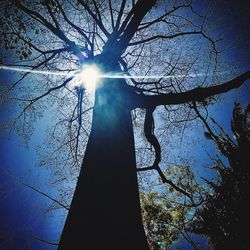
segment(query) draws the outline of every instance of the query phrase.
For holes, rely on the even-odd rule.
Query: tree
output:
[[[191,229],[192,231],[209,236],[214,249],[235,248],[248,249],[249,245],[245,229],[249,220],[249,187],[250,183],[249,160],[249,154],[248,152],[250,140],[249,121],[249,117],[250,105],[243,111],[239,103],[235,103],[231,125],[234,138],[233,140],[213,118],[213,124],[217,127],[218,133],[211,129],[207,122],[203,120],[207,129],[206,137],[215,143],[219,152],[229,161],[226,163],[219,158],[215,158],[213,167],[218,173],[218,181],[211,181],[204,179],[211,187],[212,191],[206,195],[205,201],[202,206],[198,211],[197,218],[193,223]]]
[[[20,103],[20,112],[9,127],[15,128],[21,133],[29,137],[32,128],[31,124],[51,105],[57,103],[57,121],[53,129],[52,139],[56,139],[60,134],[62,144],[58,148],[69,146],[69,159],[77,166],[82,158],[81,169],[72,201],[59,244],[59,249],[72,249],[72,243],[80,248],[98,249],[102,248],[117,249],[147,249],[148,245],[142,224],[136,170],[136,164],[131,111],[138,109],[145,109],[144,135],[155,151],[155,159],[153,165],[139,170],[156,170],[165,182],[169,182],[160,169],[161,155],[161,147],[154,133],[154,120],[153,113],[158,106],[163,106],[167,112],[172,114],[171,107],[178,104],[182,114],[189,111],[191,102],[209,103],[209,98],[239,87],[250,78],[250,71],[226,78],[221,77],[217,69],[217,54],[216,39],[211,38],[206,30],[207,13],[199,14],[194,8],[193,3],[188,1],[167,3],[155,0],[143,1],[86,1],[82,0],[74,1],[47,0],[41,1],[13,1],[1,3],[2,21],[1,40],[7,50],[1,51],[3,64],[0,68],[26,72],[15,83],[3,89],[1,95],[3,100],[13,100]],[[85,65],[97,65],[101,71],[101,84],[96,88],[91,129],[83,158],[82,153],[88,134],[84,123],[88,119],[87,112],[92,109],[86,89],[79,81],[79,69]],[[198,63],[205,55],[210,56],[214,68],[206,67],[202,73],[196,73],[200,68]],[[189,53],[183,54],[181,48],[176,50],[176,41]],[[198,47],[196,37],[205,42],[202,48]],[[32,77],[31,72],[42,74],[41,77]],[[193,74],[204,77],[200,80],[192,78]],[[31,84],[24,84],[28,76]],[[16,52],[9,56],[9,50]],[[189,50],[187,44],[194,49]],[[60,125],[60,133],[56,132]],[[222,81],[219,85],[216,79]]]
[[[183,166],[174,166],[164,171],[164,174],[169,177],[171,181],[175,182],[180,190],[176,189],[174,185],[164,184],[156,188],[152,188],[152,192],[146,192],[142,194],[142,209],[145,228],[149,241],[150,249],[174,249],[174,243],[181,239],[185,240],[195,249],[200,249],[197,243],[193,241],[188,232],[188,228],[194,219],[198,208],[203,202],[202,194],[204,193],[204,187],[197,183],[193,172],[189,166]]]
[[[215,176],[215,180],[209,180],[203,177],[202,178],[208,186],[195,183],[194,174],[189,168],[183,166],[179,167],[172,167],[165,175],[173,177],[171,179],[186,191],[188,195],[180,192],[173,195],[173,188],[170,186],[166,186],[159,190],[143,194],[142,205],[146,227],[152,243],[152,249],[164,249],[171,245],[174,240],[178,239],[178,235],[182,234],[186,240],[190,242],[194,249],[199,249],[196,243],[187,234],[191,232],[207,236],[210,240],[211,245],[213,249],[235,248],[248,249],[247,235],[245,228],[249,220],[249,209],[248,205],[249,195],[249,156],[248,152],[249,144],[249,104],[243,111],[239,103],[235,103],[231,125],[233,135],[232,139],[219,124],[211,117],[212,125],[204,118],[194,104],[194,111],[204,124],[207,131],[205,133],[206,138],[214,142],[220,155],[216,154],[216,158],[212,158],[213,164],[211,169],[219,173]],[[190,195],[201,202],[193,204],[184,199]]]

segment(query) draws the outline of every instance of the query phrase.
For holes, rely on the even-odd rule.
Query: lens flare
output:
[[[119,73],[115,74],[101,74],[101,72],[97,65],[93,64],[84,65],[84,67],[80,70],[74,70],[70,72],[52,71],[43,70],[29,69],[21,67],[10,66],[4,65],[0,65],[0,70],[6,70],[19,72],[23,72],[33,74],[51,75],[58,76],[62,76],[73,77],[73,80],[69,82],[69,88],[79,87],[83,87],[89,92],[94,92],[99,83],[101,78],[122,79],[120,78],[127,79],[140,79],[144,80],[149,79],[166,79],[189,78],[193,78],[205,76],[212,76],[208,73],[190,73],[186,75],[183,74],[175,75],[128,75]],[[216,74],[223,75],[228,73],[227,71],[223,71]]]
[[[88,91],[90,92],[94,91],[99,81],[100,77],[100,72],[99,68],[95,65],[86,65],[79,74],[79,78],[80,84],[81,85]]]

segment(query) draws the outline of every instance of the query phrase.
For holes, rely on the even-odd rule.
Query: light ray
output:
[[[118,75],[120,74],[114,75],[101,75],[98,77],[103,78],[113,78],[122,79],[120,78],[129,79],[161,79],[176,78],[191,77],[195,77],[209,75],[205,73],[192,73],[194,74],[190,74],[184,75],[186,74],[172,75],[152,75],[148,76],[138,75],[133,76],[131,75]]]
[[[55,71],[39,70],[34,70],[20,67],[8,66],[4,65],[0,65],[0,69],[12,71],[23,72],[34,74],[52,75],[63,76],[72,76],[76,75],[76,72],[65,72]]]
[[[151,75],[147,76],[141,75],[135,75],[115,74],[100,74],[95,77],[99,78],[103,78],[120,79],[167,79],[176,78],[193,77],[208,76],[212,74],[204,73],[191,73],[189,74],[169,75]],[[81,70],[74,71],[70,72],[50,71],[44,70],[35,70],[19,67],[0,65],[0,69],[12,71],[23,72],[34,74],[52,75],[59,76],[69,76],[67,77],[74,76],[78,76],[81,72]],[[224,72],[219,72],[220,75],[226,73]]]

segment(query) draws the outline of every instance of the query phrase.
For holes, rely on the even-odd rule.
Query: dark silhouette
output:
[[[213,192],[207,195],[201,209],[198,210],[196,222],[193,223],[192,230],[194,232],[207,235],[211,240],[212,245],[214,249],[249,249],[249,245],[248,234],[246,229],[250,218],[249,213],[250,205],[250,168],[249,170],[250,156],[249,152],[250,144],[250,105],[243,111],[239,104],[235,103],[231,125],[234,139],[230,138],[218,124],[213,119],[213,121],[220,133],[217,134],[209,127],[207,122],[205,122],[208,131],[205,134],[207,138],[213,140],[217,146],[220,153],[224,155],[228,160],[229,164],[223,163],[219,158],[215,162],[214,168],[219,174],[217,182],[205,180],[210,186]]]
[[[159,166],[161,159],[161,149],[154,132],[153,112],[157,106],[165,105],[165,107],[193,102],[202,102],[206,98],[226,92],[239,87],[250,78],[250,70],[230,80],[220,83],[213,82],[207,87],[201,87],[200,83],[183,88],[179,82],[170,84],[164,79],[138,81],[132,77],[130,81],[123,79],[103,79],[100,87],[96,89],[92,125],[77,185],[61,237],[59,245],[59,250],[80,249],[148,249],[141,217],[136,167],[131,111],[137,108],[146,110],[144,130],[146,138],[155,150],[155,160],[153,165],[140,170],[157,170],[164,182],[171,183],[163,174]],[[184,25],[177,28],[178,23],[165,33],[165,28],[158,28],[157,33],[152,27],[160,23],[172,25],[166,18],[179,10],[188,9],[192,15],[198,16],[191,3],[171,6],[157,17],[151,13],[158,13],[153,7],[163,10],[161,1],[152,0],[124,1],[87,1],[83,0],[73,1],[46,0],[42,1],[14,1],[5,2],[4,17],[8,22],[3,28],[5,35],[3,41],[7,49],[15,49],[21,61],[36,55],[33,59],[32,64],[26,66],[32,70],[43,68],[67,70],[68,64],[61,65],[65,58],[74,65],[89,64],[95,64],[99,65],[103,73],[109,75],[119,73],[130,74],[132,68],[135,74],[146,76],[151,68],[150,61],[146,68],[143,64],[150,55],[144,55],[144,45],[150,51],[161,47],[160,41],[166,41],[180,37],[195,36],[202,37],[216,53],[216,44],[207,34],[204,30],[204,23],[200,22],[198,27],[189,22],[190,27]],[[68,88],[68,84],[73,80],[72,76],[58,83],[48,84],[46,89],[40,89],[41,94],[34,93],[30,96],[17,97],[16,101],[21,101],[24,106],[18,119],[28,112],[43,99]],[[85,88],[81,87],[77,92],[78,102],[69,123],[79,121],[76,148],[77,154],[79,133],[82,126],[82,105]],[[177,69],[180,65],[168,63],[171,70],[162,71],[164,75],[181,74]],[[21,79],[11,86],[2,96],[6,96],[20,83]],[[155,42],[160,42],[151,48],[146,45]],[[161,53],[167,53],[169,47],[165,46]],[[37,30],[32,28],[28,33],[27,28],[38,25]],[[191,61],[186,70],[185,75],[192,66]],[[137,62],[138,58],[142,67],[138,67]],[[78,115],[75,119],[75,110],[78,110]],[[20,45],[13,47],[13,42]],[[43,39],[49,44],[43,44]],[[137,59],[132,62],[134,55]],[[82,21],[77,23],[78,17]],[[15,26],[18,30],[11,30]],[[49,36],[52,40],[46,41]],[[74,11],[75,16],[69,11]],[[111,18],[107,21],[107,15]]]

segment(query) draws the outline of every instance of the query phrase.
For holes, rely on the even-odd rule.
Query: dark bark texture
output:
[[[132,122],[130,110],[124,98],[125,94],[123,89],[124,81],[115,81],[106,82],[96,93],[92,127],[82,167],[72,203],[61,238],[59,246],[59,250],[72,249],[148,249],[148,245],[146,240],[141,217],[138,187],[136,171],[136,165]]]

